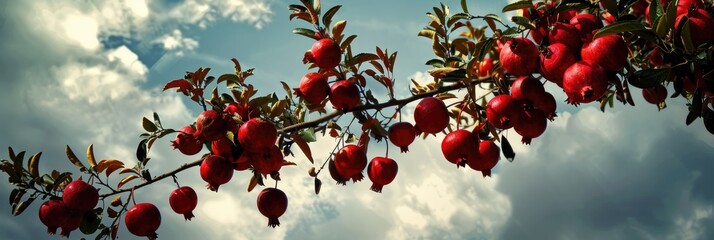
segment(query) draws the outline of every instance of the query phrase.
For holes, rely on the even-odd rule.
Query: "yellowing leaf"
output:
[[[314,163],[314,160],[312,156],[311,150],[309,146],[305,140],[299,135],[295,133],[294,133],[290,135],[290,137],[298,146],[300,148],[311,163]]]
[[[121,189],[122,186],[131,181],[139,177],[136,175],[131,175],[126,177],[119,182],[117,186],[117,189]]]
[[[91,168],[94,169],[97,164],[93,150],[93,144],[91,144],[88,146],[87,153],[88,162]],[[146,119],[145,117],[144,119]]]

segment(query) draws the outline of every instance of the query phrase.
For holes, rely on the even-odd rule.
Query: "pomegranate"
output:
[[[493,141],[489,140],[484,141],[480,142],[477,156],[468,159],[468,163],[469,167],[473,169],[482,172],[483,177],[491,176],[491,169],[496,166],[499,160],[500,156],[500,149]]]
[[[240,156],[242,152],[242,148],[236,145],[227,137],[223,137],[218,139],[211,142],[212,154],[219,155],[229,160],[233,161]]]
[[[299,88],[295,88],[295,94],[299,97],[304,98],[307,102],[312,103],[319,103],[326,98],[330,91],[330,87],[327,81],[327,77],[319,73],[315,72],[310,72],[303,76],[299,85]]]
[[[190,221],[194,216],[192,212],[196,207],[198,199],[196,192],[192,188],[187,186],[183,186],[171,192],[169,199],[169,203],[173,211],[179,214],[183,214],[185,219]]]
[[[508,129],[514,126],[514,124],[518,122],[521,116],[521,103],[517,100],[508,95],[499,95],[489,100],[489,101],[486,107],[486,113],[488,121],[494,126],[501,129]]]
[[[252,164],[256,172],[267,175],[278,172],[281,168],[284,162],[285,162],[284,157],[278,146],[273,145],[269,150],[263,153],[256,153],[251,155]]]
[[[97,205],[99,198],[98,190],[91,185],[81,180],[75,180],[66,185],[63,191],[63,203],[69,208],[77,210],[83,213],[84,212],[92,210]]]
[[[654,87],[646,89],[643,89],[642,92],[644,99],[649,103],[654,104],[658,104],[662,102],[666,99],[667,95],[667,90],[663,85],[659,84]]]
[[[337,173],[341,176],[346,179],[352,179],[354,182],[361,181],[363,178],[362,170],[367,166],[367,158],[365,153],[362,148],[356,145],[347,145],[340,149],[334,156],[334,162]]]
[[[660,67],[665,65],[664,55],[663,54],[661,48],[657,47],[655,47],[650,53],[648,56],[650,63],[656,67]]]
[[[505,71],[516,76],[526,76],[536,71],[538,67],[539,54],[537,48],[533,42],[525,38],[514,38],[507,41],[500,53],[500,62]]]
[[[198,117],[196,121],[196,132],[193,134],[200,139],[208,141],[212,141],[220,138],[226,135],[227,131],[227,127],[221,115],[217,111],[213,110],[208,110],[201,113]]]
[[[339,185],[346,185],[346,182],[350,179],[342,177],[337,171],[334,160],[330,160],[328,167],[330,175],[336,182]]]
[[[533,103],[533,108],[538,109],[544,112],[549,120],[553,120],[556,115],[556,108],[557,106],[556,101],[552,94],[551,94],[547,92],[543,92],[541,95],[535,98],[536,99]]]
[[[574,53],[566,45],[559,43],[555,43],[546,47],[541,51],[539,68],[541,76],[552,82],[557,84],[558,86],[562,86],[563,76],[566,69],[576,62]]]
[[[307,58],[313,62],[319,67],[325,69],[330,69],[335,67],[340,64],[341,58],[341,50],[339,45],[333,40],[328,38],[324,38],[317,41],[313,44],[311,49],[308,54]]]
[[[411,123],[407,122],[399,122],[394,124],[389,128],[388,133],[388,137],[391,142],[396,146],[400,147],[401,152],[408,152],[408,147],[414,140],[416,136],[416,131],[414,127]]]
[[[334,108],[340,110],[345,111],[353,108],[357,106],[360,102],[360,92],[358,86],[354,83],[348,80],[341,80],[334,82],[330,89],[330,101]]]
[[[60,224],[61,231],[60,234],[62,237],[69,238],[70,233],[75,230],[79,228],[80,224],[81,224],[84,213],[84,212],[74,209],[67,208],[67,210],[66,215],[61,219],[63,220]]]
[[[541,44],[547,35],[548,33],[548,27],[546,24],[542,24],[542,23],[538,25],[535,30],[530,30],[529,36],[533,39],[534,42]]]
[[[557,43],[561,43],[567,46],[573,51],[579,50],[582,45],[581,35],[579,29],[572,25],[558,22],[552,25],[552,29],[549,31],[548,38],[550,44]]]
[[[532,139],[537,137],[543,134],[546,128],[547,123],[546,116],[542,110],[536,109],[529,110],[525,110],[522,115],[522,119],[514,126],[514,130],[520,135],[522,136],[522,143],[529,145]]]
[[[457,167],[464,167],[467,163],[468,159],[478,152],[479,140],[476,135],[471,132],[466,130],[461,129],[452,132],[446,135],[441,144],[441,149],[444,156],[448,161],[457,165]]]
[[[568,97],[568,102],[572,104],[587,103],[594,101],[602,97],[606,92],[608,84],[607,76],[605,70],[596,63],[585,61],[580,61],[569,67],[564,74],[563,87]]]
[[[367,172],[369,178],[373,183],[370,189],[378,193],[382,191],[383,186],[388,184],[392,182],[395,178],[397,174],[398,170],[398,164],[392,159],[384,157],[375,157],[369,163]]]
[[[648,6],[648,2],[645,0],[638,0],[637,2],[631,5],[631,7],[633,15],[637,16],[638,17],[644,15]]]
[[[529,105],[532,105],[537,99],[539,97],[545,92],[545,90],[541,82],[535,78],[528,76],[523,76],[525,77],[520,77],[513,82],[511,86],[511,97],[518,100],[522,103]]]
[[[44,225],[47,226],[47,230],[48,234],[52,235],[56,233],[57,228],[60,227],[65,220],[65,216],[69,214],[67,207],[63,203],[62,199],[50,199],[42,204],[39,209],[39,218]]]
[[[698,46],[711,41],[714,39],[714,20],[711,16],[706,10],[702,9],[697,9],[695,10],[689,10],[688,14],[679,15],[675,22],[675,26],[678,27],[682,19],[686,16],[688,16],[689,22],[689,26],[692,44],[695,46]]]
[[[274,145],[277,139],[277,130],[271,121],[260,118],[253,118],[242,125],[239,130],[238,135],[238,140],[243,148],[247,151],[254,152],[262,152],[267,150]]]
[[[205,158],[201,164],[200,169],[200,174],[203,180],[208,183],[207,187],[212,191],[218,191],[219,186],[228,182],[229,182],[232,177],[233,173],[233,168],[232,163],[228,160],[218,155],[210,155]]]
[[[486,57],[479,63],[478,72],[478,77],[484,78],[490,76],[493,69],[493,61],[490,57]]]
[[[619,35],[610,35],[597,38],[588,43],[584,44],[581,53],[582,60],[594,62],[603,67],[605,71],[612,73],[618,72],[624,67],[627,62],[628,50],[626,43]]]
[[[449,124],[449,113],[443,101],[437,98],[431,97],[426,97],[418,103],[414,111],[415,128],[418,133],[424,132],[434,134],[443,131]]]
[[[161,223],[161,217],[159,209],[154,205],[150,203],[138,203],[128,210],[125,217],[125,223],[127,228],[129,232],[137,236],[143,237],[147,237],[149,239],[156,239],[158,236],[156,231],[159,227]]]
[[[592,35],[592,31],[602,28],[603,25],[601,20],[596,16],[592,14],[586,13],[582,13],[576,15],[569,21],[571,25],[578,29],[582,38],[587,38],[587,36]]]
[[[175,139],[171,142],[171,146],[175,149],[179,149],[180,152],[186,155],[194,155],[201,151],[203,146],[202,142],[196,139],[194,135],[195,131],[193,127],[189,125],[190,126],[185,126],[180,129]]]
[[[264,188],[259,194],[257,200],[257,205],[258,209],[262,215],[268,218],[268,226],[273,227],[273,228],[280,225],[279,218],[281,216],[286,212],[288,204],[288,200],[286,194],[282,191],[278,189],[274,188]]]
[[[677,16],[685,15],[686,14],[690,14],[692,10],[695,11],[704,7],[703,1],[701,0],[681,0],[678,2],[677,9]]]
[[[249,106],[245,103],[230,103],[222,110],[230,116],[234,116],[235,115],[239,116],[242,121],[246,121],[253,118],[259,117],[260,113],[260,112],[256,110]]]

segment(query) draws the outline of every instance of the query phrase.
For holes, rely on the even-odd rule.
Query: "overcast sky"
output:
[[[285,167],[280,185],[289,197],[289,208],[276,229],[266,227],[267,220],[255,209],[257,191],[246,193],[249,173],[238,173],[217,193],[206,190],[196,168],[179,174],[179,181],[198,190],[199,204],[193,221],[185,222],[182,215],[174,214],[166,202],[174,184],[168,180],[137,191],[137,200],[154,202],[162,212],[162,225],[157,234],[163,239],[474,239],[714,239],[714,172],[714,137],[705,131],[701,121],[685,126],[686,107],[683,100],[668,100],[669,107],[661,112],[644,102],[638,91],[634,92],[637,108],[620,105],[603,113],[592,103],[577,108],[563,105],[565,93],[548,86],[559,102],[558,118],[529,146],[522,146],[516,133],[507,133],[518,155],[514,162],[501,161],[490,178],[482,178],[480,172],[456,168],[444,159],[438,147],[443,136],[416,141],[405,154],[390,154],[399,164],[399,176],[379,194],[369,191],[369,181],[337,187],[327,176],[321,194],[316,196],[307,170],[312,166],[301,154],[287,160],[299,163],[297,167]],[[175,93],[160,91],[163,84],[199,67],[211,67],[213,75],[232,72],[231,58],[238,58],[245,68],[257,68],[251,81],[265,93],[272,90],[282,94],[279,80],[296,87],[306,68],[300,60],[313,41],[290,33],[293,27],[309,27],[302,22],[288,22],[287,2],[254,0],[62,1],[8,1],[0,10],[0,69],[3,74],[0,89],[0,145],[30,152],[44,151],[41,171],[73,170],[63,153],[65,144],[81,153],[92,142],[99,159],[119,159],[131,166],[141,130],[141,118],[155,111],[161,115],[164,126],[178,128],[193,121],[200,110]],[[323,6],[344,5],[335,19],[348,19],[346,32],[359,35],[353,47],[361,51],[373,51],[375,45],[400,52],[395,70],[399,98],[410,95],[406,88],[410,78],[427,82],[425,61],[432,58],[429,41],[415,35],[429,21],[425,15],[438,1],[367,1],[323,1]],[[0,208],[0,239],[48,239],[44,228],[37,218],[38,201],[21,216],[13,217],[7,204]],[[196,159],[170,150],[168,139],[158,141],[151,153],[150,169],[154,176]],[[471,11],[479,14],[499,11],[506,1],[469,1]],[[335,140],[321,139],[311,145],[316,159],[325,159]],[[372,144],[368,157],[383,155],[383,144]],[[0,183],[0,199],[7,199],[12,186]],[[122,225],[120,235],[123,239],[134,239]],[[445,1],[457,12],[459,1]],[[73,240],[83,235],[76,230]]]

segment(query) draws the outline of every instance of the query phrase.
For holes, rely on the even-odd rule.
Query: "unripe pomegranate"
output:
[[[67,207],[63,203],[62,199],[50,199],[42,204],[39,209],[39,218],[44,225],[47,226],[47,230],[48,234],[52,235],[56,233],[57,228],[60,227],[65,220],[65,216],[69,214]]]
[[[259,111],[254,109],[251,107],[246,103],[230,103],[222,110],[230,116],[236,115],[240,116],[241,120],[246,121],[253,118],[259,117],[260,113]]]
[[[334,161],[336,170],[339,175],[346,179],[352,179],[354,182],[361,181],[363,178],[362,170],[367,166],[367,158],[365,153],[362,148],[356,145],[347,145],[340,149],[334,156]]]
[[[533,42],[525,38],[514,38],[507,41],[500,53],[500,62],[505,71],[516,76],[526,76],[531,74],[536,71],[538,67],[539,55],[537,48]]]
[[[508,129],[512,127],[516,123],[520,120],[521,114],[521,103],[517,100],[508,95],[498,95],[489,101],[486,107],[486,113],[488,121],[494,126],[501,129]]]
[[[544,87],[540,81],[530,76],[524,76],[520,77],[513,82],[511,86],[511,97],[525,104],[532,105],[545,91]]]
[[[610,35],[597,38],[588,43],[584,44],[581,53],[582,60],[594,62],[603,67],[605,71],[612,73],[620,71],[624,67],[627,62],[628,50],[626,43],[619,35]]]
[[[272,145],[268,151],[261,153],[256,153],[251,155],[252,163],[256,172],[267,175],[278,172],[281,168],[284,162],[285,162],[284,157],[278,146]]]
[[[67,208],[67,214],[64,216],[63,221],[60,225],[61,230],[60,234],[62,237],[69,238],[70,233],[75,230],[78,229],[82,221],[83,215],[84,217],[84,212],[83,212],[79,210]]]
[[[711,41],[714,39],[714,20],[711,16],[706,10],[702,9],[697,9],[695,10],[691,10],[686,14],[678,16],[675,22],[675,27],[678,27],[680,23],[684,16],[688,16],[689,22],[689,26],[692,44],[695,46],[698,46]]]
[[[419,102],[416,107],[414,113],[415,126],[417,133],[424,132],[434,134],[443,131],[449,124],[449,113],[443,101],[437,98],[431,97],[426,97]]]
[[[194,135],[201,139],[208,141],[212,141],[220,138],[226,135],[227,131],[227,127],[221,115],[217,111],[213,110],[208,110],[201,113],[198,117],[196,121],[196,131]]]
[[[566,69],[576,62],[574,53],[566,45],[559,43],[555,43],[543,48],[540,57],[540,63],[539,68],[541,76],[552,82],[556,83],[558,86],[562,86],[563,77]]]
[[[468,159],[468,163],[469,167],[473,169],[482,172],[483,177],[491,176],[491,169],[496,166],[499,160],[500,156],[500,149],[492,140],[486,140],[479,143],[478,154],[473,157]]]
[[[230,161],[218,155],[210,155],[205,158],[201,164],[200,169],[200,174],[203,180],[208,183],[207,187],[212,191],[218,191],[219,186],[228,182],[229,182],[232,177],[233,173],[233,167]]]
[[[514,126],[514,130],[520,135],[522,136],[522,143],[529,145],[532,139],[537,137],[543,134],[546,128],[547,124],[546,115],[541,110],[537,109],[530,110],[525,110],[522,116],[523,116],[520,122],[519,122]]]
[[[158,236],[156,231],[159,227],[161,223],[161,217],[159,209],[154,205],[150,203],[140,203],[135,205],[127,211],[125,218],[125,222],[126,226],[130,233],[140,237],[146,237],[149,239],[156,239]]]
[[[188,125],[190,126],[185,126],[180,129],[175,139],[171,142],[171,146],[175,149],[179,149],[180,152],[186,155],[194,155],[201,151],[203,144],[194,136],[195,132],[192,126]]]
[[[476,135],[469,131],[460,129],[450,133],[446,135],[441,144],[441,149],[444,156],[448,161],[457,165],[457,167],[464,167],[467,163],[468,159],[473,155],[478,153],[479,141]]]
[[[388,133],[388,137],[391,142],[396,146],[400,147],[401,152],[408,152],[408,147],[414,140],[416,136],[416,131],[414,127],[411,123],[407,122],[399,122],[394,124],[389,128]]]
[[[303,76],[299,85],[299,87],[294,89],[297,96],[304,98],[307,102],[312,103],[319,103],[326,98],[330,91],[330,87],[327,81],[327,77],[319,73],[315,72],[310,72]]]
[[[334,82],[330,89],[330,101],[334,108],[343,111],[351,109],[357,106],[360,102],[360,94],[358,86],[354,83],[348,80],[342,80]]]
[[[569,21],[571,25],[578,29],[582,38],[591,35],[593,31],[602,28],[603,25],[601,20],[596,16],[592,14],[586,13],[582,13],[576,15]]]
[[[267,150],[274,145],[277,139],[277,130],[271,121],[260,118],[253,118],[242,125],[239,130],[238,135],[238,139],[241,145],[246,151],[255,152],[262,152]]]
[[[63,203],[69,208],[84,212],[92,210],[97,205],[99,198],[98,190],[91,185],[81,180],[75,180],[66,185],[63,191]]]
[[[556,111],[557,105],[556,101],[552,94],[551,94],[547,92],[543,92],[539,97],[536,97],[536,99],[533,103],[533,108],[538,109],[544,112],[549,120],[553,120],[556,115]]]
[[[574,26],[569,24],[557,22],[558,23],[553,24],[552,29],[550,30],[548,35],[549,43],[561,43],[565,45],[573,51],[579,50],[582,45],[581,35],[579,30]]]
[[[307,58],[313,62],[319,67],[325,69],[330,69],[335,67],[340,64],[341,58],[341,50],[339,45],[333,40],[328,38],[324,38],[317,41],[313,44],[311,49],[308,54]]]
[[[196,207],[198,199],[196,192],[192,188],[187,186],[184,186],[174,190],[170,195],[169,200],[170,205],[173,211],[179,214],[183,214],[185,219],[190,221],[194,216],[192,212]]]
[[[259,194],[257,200],[257,205],[258,209],[262,215],[268,218],[268,226],[274,228],[280,225],[279,218],[281,216],[286,212],[288,204],[288,199],[284,192],[278,189],[274,188],[264,188]]]
[[[654,104],[658,104],[662,102],[666,99],[667,95],[667,90],[663,85],[659,84],[654,87],[646,89],[642,89],[642,93],[645,100],[649,103]]]
[[[384,185],[391,183],[395,178],[397,174],[398,170],[398,164],[392,159],[384,157],[376,157],[371,160],[369,164],[367,173],[369,178],[373,183],[370,189],[376,192],[381,192]]]
[[[606,92],[608,84],[607,76],[605,70],[596,63],[585,61],[581,61],[574,64],[567,69],[564,75],[563,87],[568,97],[568,101],[572,104],[587,103],[594,101],[602,97]]]

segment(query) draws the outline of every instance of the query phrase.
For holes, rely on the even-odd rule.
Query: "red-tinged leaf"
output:
[[[95,169],[98,173],[101,173],[111,166],[116,165],[123,166],[123,162],[122,162],[118,160],[101,160],[97,165]]]
[[[396,51],[390,55],[389,60],[384,64],[387,64],[387,67],[389,72],[393,72],[393,69],[396,61],[397,55],[397,51]]]
[[[121,196],[115,196],[117,197],[113,198],[110,204],[110,205],[115,207],[123,205],[122,204]]]
[[[293,162],[287,161],[283,161],[282,164],[282,166],[297,166],[297,164]]]
[[[106,175],[107,177],[117,170],[121,168],[123,168],[123,163],[121,164],[117,164],[109,166],[106,170]]]
[[[301,1],[305,7],[307,7],[309,13],[311,17],[311,23],[314,24],[318,24],[319,20],[319,19],[318,15],[316,11],[316,7],[311,5],[307,0],[301,0]]]
[[[289,19],[292,20],[295,18],[301,19],[306,21],[308,22],[312,22],[310,14],[306,12],[294,12],[289,15]]]
[[[311,163],[314,163],[314,160],[312,156],[311,150],[308,144],[307,143],[299,134],[294,133],[290,135],[290,137],[298,146]]]
[[[251,178],[247,187],[247,191],[250,192],[258,185],[258,179],[254,174]]]
[[[109,218],[116,218],[118,215],[118,211],[117,213],[114,209],[110,208],[107,208],[107,213]]]
[[[387,58],[385,54],[382,50],[381,48],[377,47],[376,46],[376,51],[377,55],[383,62],[387,62]]]
[[[86,168],[77,157],[68,145],[67,144],[65,151],[69,161],[73,164],[80,169],[81,172],[85,172],[87,170]]]
[[[382,74],[384,74],[385,73],[383,68],[381,64],[378,62],[373,60],[369,62],[371,63],[370,64],[377,70]],[[375,74],[369,74],[368,75],[372,76]]]
[[[237,73],[241,72],[241,66],[239,62],[236,58],[232,58],[231,61],[234,63],[235,67],[236,74],[239,74]]]
[[[119,174],[132,173],[137,174],[139,173],[134,170],[135,169],[128,168],[123,168],[119,173]]]
[[[135,175],[131,175],[126,177],[119,182],[117,186],[117,189],[121,189],[121,187],[125,185],[127,183],[135,179],[139,178],[139,176]]]
[[[189,91],[193,90],[193,86],[187,80],[183,79],[176,79],[178,80],[173,80],[169,82],[164,86],[163,91],[174,88],[178,88],[177,92],[178,91],[182,92],[186,95]]]
[[[118,229],[119,225],[117,224],[113,225],[112,224],[111,231],[111,237],[112,239],[116,239],[117,237]]]

